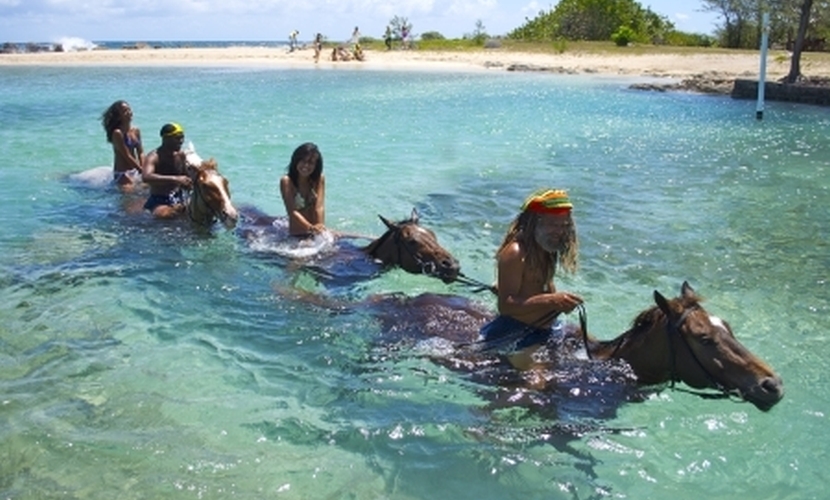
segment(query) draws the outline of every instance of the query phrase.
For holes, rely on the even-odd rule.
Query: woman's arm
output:
[[[297,208],[295,200],[296,196],[296,191],[287,175],[280,178],[280,190],[289,222],[289,232],[293,235],[306,235],[312,232],[312,225],[300,212]]]
[[[143,164],[144,160],[143,142],[141,136],[141,132],[139,128],[135,127],[134,129],[135,135],[138,141],[137,150],[136,150],[138,157],[138,161],[140,167]]]
[[[317,196],[315,206],[316,223],[314,224],[312,229],[317,232],[323,231],[325,228],[325,176],[321,174],[317,189]]]

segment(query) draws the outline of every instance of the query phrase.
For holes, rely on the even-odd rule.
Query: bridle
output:
[[[666,331],[668,343],[670,363],[670,382],[669,387],[678,391],[685,392],[709,399],[719,399],[730,398],[735,395],[740,398],[741,394],[737,389],[728,389],[706,368],[695,353],[688,341],[681,333],[680,329],[686,321],[690,313],[701,309],[696,306],[685,309],[678,319],[671,323],[667,314],[666,317]],[[680,380],[677,370],[676,352],[674,348],[674,339],[675,335],[679,338],[688,351],[700,371],[702,371],[709,382],[718,392],[714,393],[696,390],[675,387],[675,381]]]

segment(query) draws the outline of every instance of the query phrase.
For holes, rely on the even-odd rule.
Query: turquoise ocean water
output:
[[[825,382],[830,308],[830,223],[830,115],[822,108],[767,102],[764,121],[754,120],[754,102],[685,94],[636,93],[624,80],[501,72],[463,73],[380,72],[339,69],[7,67],[0,72],[0,203],[0,498],[122,498],[293,498],[564,498],[825,498],[830,389]],[[346,231],[379,235],[383,228],[376,214],[400,220],[417,208],[425,225],[458,257],[466,274],[486,282],[494,278],[493,252],[525,194],[544,185],[570,189],[581,241],[581,271],[558,284],[585,296],[592,332],[605,339],[624,331],[637,313],[651,304],[653,289],[674,297],[685,279],[707,298],[706,308],[728,320],[743,343],[777,370],[785,382],[786,398],[767,414],[746,403],[707,399],[667,389],[643,402],[624,404],[611,418],[572,417],[592,430],[558,447],[541,429],[557,428],[549,415],[520,407],[488,410],[488,401],[468,379],[414,354],[377,355],[378,322],[368,313],[336,314],[291,299],[283,290],[295,287],[326,293],[284,260],[252,249],[234,232],[200,233],[184,223],[158,223],[129,210],[136,200],[71,180],[70,175],[112,162],[98,116],[116,98],[131,102],[148,151],[157,145],[157,131],[165,121],[179,121],[202,157],[215,157],[230,182],[234,201],[280,214],[278,181],[293,148],[305,140],[318,143],[326,160],[328,225]],[[491,298],[431,279],[392,271],[350,289],[349,301],[380,292],[448,292],[472,297],[493,308]]]

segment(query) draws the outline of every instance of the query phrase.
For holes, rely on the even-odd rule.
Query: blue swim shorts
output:
[[[150,195],[144,205],[144,210],[153,211],[156,207],[164,205],[169,206],[181,205],[185,203],[185,193],[181,190],[176,190],[166,195]]]
[[[542,329],[526,324],[506,315],[500,315],[480,328],[479,342],[479,350],[485,351],[513,352],[531,346],[545,344],[553,335],[561,335],[563,331],[562,323],[558,320],[553,322],[550,329]]]

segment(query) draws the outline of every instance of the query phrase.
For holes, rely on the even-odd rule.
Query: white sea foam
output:
[[[92,50],[98,46],[95,43],[78,37],[62,37],[54,41],[55,45],[60,45],[64,51],[69,52]]]

